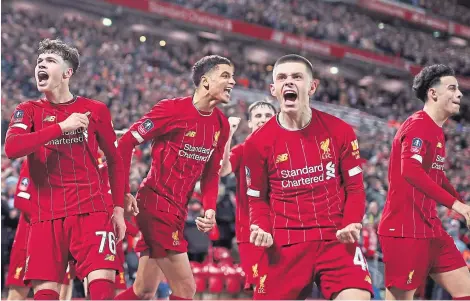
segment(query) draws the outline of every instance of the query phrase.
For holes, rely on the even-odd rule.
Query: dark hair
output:
[[[198,87],[201,81],[202,76],[206,74],[210,71],[216,66],[222,64],[230,65],[231,66],[233,65],[231,61],[227,58],[221,56],[215,55],[209,55],[211,56],[206,56],[197,61],[192,68],[192,75],[191,75],[193,82],[196,87]]]
[[[284,56],[283,56],[277,60],[275,64],[274,63],[274,68],[275,68],[280,64],[290,62],[297,62],[302,63],[306,66],[307,70],[313,78],[315,78],[314,74],[315,74],[312,63],[309,60],[302,56],[295,54],[289,54]]]
[[[427,93],[429,89],[433,87],[440,82],[441,77],[450,76],[455,76],[455,72],[452,68],[446,65],[440,64],[434,64],[436,65],[427,66],[422,69],[414,78],[412,88],[417,98],[426,103],[427,97]]]
[[[39,43],[38,54],[39,55],[46,53],[55,54],[60,56],[67,63],[68,63],[73,70],[73,73],[76,73],[78,69],[80,64],[79,59],[79,53],[77,49],[73,47],[68,45],[59,39],[52,40],[50,39],[44,39]]]
[[[253,110],[259,107],[261,107],[265,106],[272,110],[276,115],[277,111],[273,104],[270,103],[266,101],[256,101],[249,106],[248,110],[249,120],[251,120],[251,114]]]

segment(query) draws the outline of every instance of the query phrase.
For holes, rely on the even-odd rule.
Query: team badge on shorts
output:
[[[173,245],[173,246],[177,246],[180,245],[179,237],[178,232],[179,231],[176,231],[172,233]]]
[[[265,282],[267,277],[267,274],[264,275],[259,278],[258,294],[265,294],[266,292],[265,286]]]

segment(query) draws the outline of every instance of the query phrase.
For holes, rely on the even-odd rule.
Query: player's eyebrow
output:
[[[458,88],[458,85],[452,84],[447,86],[449,87],[447,88]]]
[[[226,75],[230,76],[230,73],[228,71],[224,71],[221,75],[222,76]]]

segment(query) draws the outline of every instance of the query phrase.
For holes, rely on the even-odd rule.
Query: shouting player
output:
[[[329,114],[310,108],[308,99],[316,90],[318,82],[313,76],[313,67],[306,58],[292,54],[279,58],[274,66],[271,92],[280,102],[280,113],[251,135],[245,142],[244,157],[251,221],[250,241],[257,246],[268,247],[275,245],[268,253],[269,267],[259,270],[259,278],[254,295],[255,299],[304,299],[311,294],[312,280],[317,282],[324,297],[328,299],[345,299],[368,300],[372,293],[371,280],[366,262],[357,242],[365,209],[365,196],[358,144],[352,127],[343,121]]]
[[[418,99],[424,101],[424,108],[410,116],[400,127],[394,138],[391,151],[388,177],[389,181],[389,190],[379,229],[380,240],[383,252],[385,265],[386,299],[394,300],[412,300],[416,289],[425,282],[428,274],[441,286],[449,292],[454,299],[470,300],[470,273],[462,256],[451,237],[447,234],[437,213],[436,204],[441,204],[456,211],[465,217],[467,224],[470,228],[470,207],[459,200],[459,195],[448,180],[444,172],[446,155],[445,136],[442,127],[449,117],[459,113],[462,95],[453,71],[450,67],[443,65],[433,65],[424,68],[414,79],[413,88]]]
[[[19,175],[19,180],[17,184],[14,201],[14,205],[21,213],[16,231],[14,241],[10,254],[10,263],[6,285],[8,288],[8,300],[26,300],[28,294],[31,286],[25,284],[23,279],[25,271],[27,243],[30,229],[29,221],[31,212],[30,211],[31,206],[30,203],[36,198],[36,191],[29,175],[29,170],[27,160],[24,160]]]
[[[245,171],[242,164],[244,154],[243,149],[243,143],[237,145],[230,150],[232,137],[238,127],[240,118],[230,117],[229,119],[230,127],[230,136],[225,148],[224,157],[220,173],[222,177],[226,176],[232,172],[234,173],[237,180],[236,193],[237,206],[236,219],[236,235],[240,256],[241,265],[246,276],[245,286],[245,290],[250,291],[255,287],[264,248],[255,246],[250,243],[250,234],[249,211],[246,184]],[[254,132],[263,125],[276,114],[276,109],[272,104],[264,101],[259,101],[250,105],[248,109],[248,114],[249,118],[248,123],[249,128]]]
[[[32,281],[35,299],[58,299],[60,284],[63,281],[70,253],[77,262],[77,276],[82,279],[87,277],[91,299],[109,299],[114,297],[114,282],[117,263],[114,259],[116,240],[121,241],[125,233],[125,225],[123,213],[124,179],[122,161],[115,147],[116,138],[112,125],[110,113],[105,104],[97,101],[74,95],[69,90],[69,80],[79,67],[79,55],[77,50],[58,40],[46,40],[41,41],[35,72],[38,90],[44,93],[46,97],[35,101],[28,101],[18,105],[12,116],[5,143],[5,153],[10,158],[16,158],[27,155],[31,180],[38,192],[36,202],[31,203],[31,227],[28,243],[25,276],[25,281]],[[115,205],[112,216],[108,215],[107,200],[110,196],[101,190],[102,182],[95,157],[98,146],[104,151],[108,160],[112,193]]]
[[[156,104],[151,111],[134,124],[120,140],[118,148],[123,158],[126,174],[129,174],[132,152],[135,146],[146,141],[152,141],[152,166],[138,192],[137,197],[140,212],[137,216],[137,222],[144,239],[139,241],[136,251],[141,252],[135,285],[115,298],[124,300],[153,299],[161,277],[160,268],[168,280],[172,293],[169,299],[192,299],[195,293],[195,285],[187,254],[187,243],[183,236],[184,225],[187,213],[187,204],[192,194],[196,181],[201,177],[201,188],[203,195],[204,217],[198,217],[196,221],[199,230],[209,232],[215,224],[215,212],[218,190],[220,164],[229,134],[229,125],[227,119],[216,106],[221,103],[228,103],[231,91],[235,84],[233,76],[234,67],[228,59],[216,55],[204,57],[194,65],[192,77],[196,90],[193,96],[163,100]],[[129,185],[125,184],[127,191],[126,202],[130,202]]]

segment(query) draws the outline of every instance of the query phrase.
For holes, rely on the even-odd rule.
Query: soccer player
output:
[[[447,234],[437,214],[437,203],[452,209],[464,216],[467,224],[470,228],[470,207],[459,200],[460,197],[445,175],[446,157],[445,137],[442,127],[448,118],[459,113],[462,96],[453,70],[445,65],[433,65],[424,68],[414,79],[413,89],[418,99],[424,101],[424,108],[410,116],[400,127],[394,138],[391,151],[388,177],[389,187],[387,198],[379,228],[379,235],[385,265],[386,299],[393,300],[412,300],[416,289],[424,283],[428,274],[455,299],[470,300],[470,273],[452,238]]]
[[[313,67],[307,59],[299,55],[291,54],[281,57],[276,61],[273,71],[273,82],[270,93],[277,98],[280,104],[280,113],[256,131],[246,140],[244,148],[244,161],[250,210],[250,241],[257,246],[268,247],[269,264],[267,268],[260,267],[258,281],[254,295],[254,299],[304,299],[311,294],[314,279],[326,299],[345,299],[368,300],[372,293],[371,280],[366,262],[357,242],[365,209],[365,196],[358,144],[352,127],[343,121],[329,114],[310,108],[308,99],[316,90],[318,82],[313,76]]]
[[[21,211],[21,212],[12,248],[10,254],[10,262],[6,285],[8,288],[8,300],[25,300],[30,290],[30,286],[26,285],[23,281],[25,270],[27,243],[30,229],[29,219],[30,211],[30,203],[36,195],[36,191],[29,175],[27,160],[25,160],[22,165],[16,190],[14,201],[14,207]]]
[[[115,298],[125,300],[148,299],[154,298],[161,276],[160,269],[168,280],[172,293],[169,299],[192,299],[195,293],[195,284],[187,254],[187,243],[183,236],[184,225],[187,213],[187,203],[193,191],[196,181],[201,177],[201,188],[203,195],[204,217],[198,217],[196,223],[199,230],[209,232],[215,224],[215,209],[218,192],[219,174],[220,165],[229,133],[229,125],[227,119],[216,105],[230,102],[230,92],[236,83],[233,77],[234,67],[227,58],[214,55],[201,58],[193,67],[192,78],[196,88],[194,95],[180,98],[161,100],[152,108],[150,112],[137,121],[120,140],[118,147],[123,159],[126,173],[129,173],[132,152],[135,146],[147,141],[152,141],[152,164],[149,172],[138,191],[137,198],[140,213],[136,217],[139,228],[143,235],[135,250],[141,253],[136,280],[133,286]],[[132,196],[129,192],[129,185],[126,183],[126,201],[131,204]]]
[[[236,235],[240,257],[241,265],[246,276],[245,286],[245,290],[252,291],[256,284],[259,268],[262,263],[262,258],[265,248],[257,247],[250,243],[250,233],[249,210],[246,185],[245,170],[242,165],[243,158],[244,154],[243,149],[243,143],[236,145],[230,150],[232,138],[239,125],[240,119],[233,117],[229,117],[230,129],[230,135],[226,145],[220,175],[223,177],[233,172],[237,180],[236,193],[237,206],[236,217]],[[263,125],[276,114],[276,108],[270,103],[263,101],[257,101],[250,105],[248,109],[248,114],[249,118],[248,123],[249,128],[254,132]]]
[[[44,39],[39,45],[39,53],[35,70],[38,91],[45,93],[45,98],[34,101],[28,101],[18,105],[12,116],[5,143],[5,153],[10,158],[17,158],[27,155],[31,180],[37,190],[37,201],[31,204],[31,224],[25,271],[25,281],[31,281],[35,293],[34,299],[58,300],[60,284],[63,280],[70,254],[77,262],[77,276],[81,279],[87,277],[91,299],[109,299],[114,297],[114,282],[117,263],[114,259],[116,241],[121,241],[125,233],[125,225],[123,213],[124,179],[122,160],[118,154],[115,145],[116,140],[109,111],[104,103],[71,94],[68,83],[79,66],[79,55],[77,50],[59,40]],[[98,146],[105,152],[110,170],[110,179],[114,206],[113,215],[109,216],[106,198],[111,197],[101,191],[102,182],[95,157]]]

